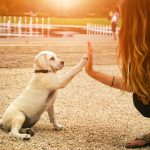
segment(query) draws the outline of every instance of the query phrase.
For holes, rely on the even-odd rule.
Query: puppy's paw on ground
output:
[[[28,134],[32,136],[36,135],[35,134],[35,131],[33,129],[29,128],[23,128],[19,131],[24,134]]]
[[[31,138],[32,137],[28,134],[24,134],[25,136],[21,139],[24,140],[30,140]]]
[[[30,136],[34,136],[35,135],[35,131],[34,130],[29,128],[26,132],[26,133],[32,135]]]
[[[14,138],[22,140],[27,140],[31,139],[31,135],[27,134],[21,134],[19,133],[15,134],[10,132],[9,136],[12,138]]]
[[[54,130],[59,131],[63,130],[64,128],[64,126],[59,124],[55,126],[54,129]]]

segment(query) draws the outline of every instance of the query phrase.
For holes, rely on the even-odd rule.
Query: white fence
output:
[[[15,17],[17,16],[12,17],[0,16],[0,36],[7,36],[7,37],[11,36],[15,36],[19,37],[28,36],[32,37],[35,36],[41,36],[43,37],[44,35],[49,36],[51,26],[50,23],[50,18],[46,18],[30,17]],[[43,33],[45,32],[45,29],[47,33]],[[34,18],[34,22],[33,24],[33,20]],[[44,21],[46,20],[47,22]]]
[[[87,23],[87,34],[94,35],[99,35],[112,36],[112,29],[111,25],[103,25],[95,24]],[[117,26],[116,33],[118,34],[119,33],[119,29]]]
[[[88,22],[86,26],[65,25],[54,25],[50,24],[50,18],[46,18],[42,17],[43,18],[33,17],[18,17],[14,16],[12,17],[0,16],[0,37],[40,37],[50,37],[51,35],[51,30],[58,28],[60,29],[67,28],[72,29],[72,31],[76,30],[74,29],[76,28],[84,30],[85,32],[81,34],[94,35],[103,35],[110,36],[112,35],[111,26],[98,25],[89,23]],[[65,36],[69,35],[71,32],[71,31],[67,33],[66,31],[62,34],[65,34]],[[119,28],[117,28],[117,33],[119,32]],[[73,35],[74,32],[72,32]]]

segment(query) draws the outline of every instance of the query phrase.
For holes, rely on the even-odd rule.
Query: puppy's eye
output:
[[[51,57],[50,60],[55,60],[55,58],[53,57]]]

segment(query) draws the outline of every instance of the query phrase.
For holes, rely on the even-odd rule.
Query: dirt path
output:
[[[12,68],[19,67],[31,67],[33,63],[33,60],[36,54],[43,50],[50,50],[55,52],[60,58],[64,60],[66,65],[68,66],[76,64],[83,55],[87,53],[87,39],[83,38],[85,39],[80,40],[83,42],[78,42],[80,41],[75,39],[71,40],[70,39],[58,40],[58,39],[54,41],[53,40],[49,41],[50,42],[44,40],[43,43],[38,41],[33,41],[25,42],[28,40],[22,40],[18,43],[17,40],[9,41],[0,41],[0,67],[14,67]],[[115,42],[111,39],[105,39],[97,38],[95,42],[93,39],[94,55],[95,64],[98,65],[106,65],[115,64],[117,63],[116,58],[116,53],[117,43]]]

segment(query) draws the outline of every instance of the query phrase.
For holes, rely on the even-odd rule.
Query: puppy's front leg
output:
[[[54,129],[57,130],[58,130],[58,131],[63,129],[63,126],[57,123],[56,118],[54,107],[54,105],[50,106],[50,107],[47,111],[49,116],[50,122],[53,123]]]
[[[80,72],[85,65],[88,59],[87,55],[85,55],[77,65],[72,68],[69,72],[61,76],[59,80],[60,86],[59,88],[64,88],[71,80],[74,76]]]

